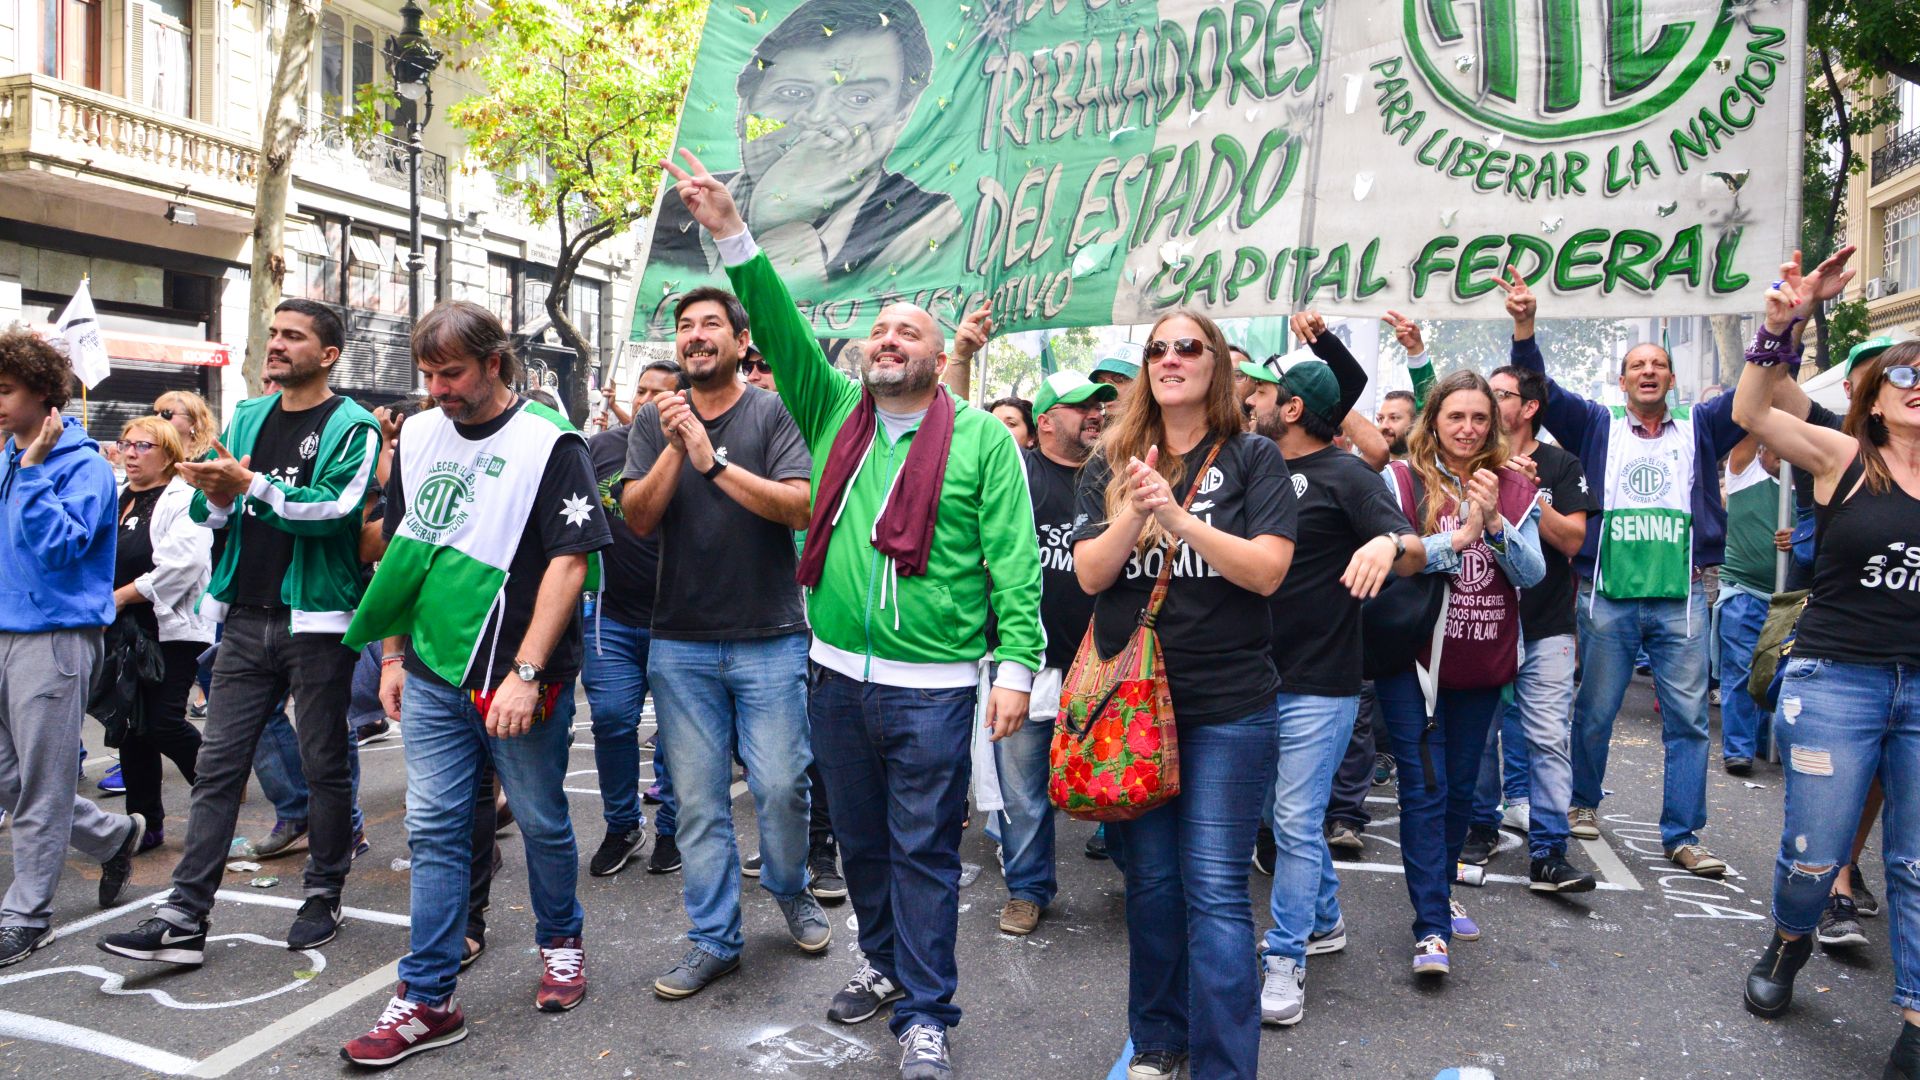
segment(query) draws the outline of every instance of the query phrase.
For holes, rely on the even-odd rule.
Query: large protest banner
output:
[[[1498,317],[1497,271],[1515,263],[1556,317],[1749,312],[1796,234],[1805,6],[1785,0],[784,0],[736,4],[711,4],[679,138],[733,189],[751,229],[823,336],[862,335],[882,303],[913,299],[947,323],[988,297],[1002,329],[1139,323],[1176,304],[1227,317],[1281,313],[1307,305],[1356,316],[1393,308],[1418,317]],[[724,281],[715,249],[668,191],[659,204],[633,330],[636,338],[668,334],[672,299],[695,285]]]

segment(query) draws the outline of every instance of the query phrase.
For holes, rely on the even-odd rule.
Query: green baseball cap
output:
[[[1915,340],[1914,336],[1899,330],[1870,338],[1857,344],[1849,351],[1844,367],[1849,373],[1855,364],[1870,359],[1895,345]]]
[[[1035,417],[1042,415],[1057,405],[1075,405],[1091,400],[1106,402],[1118,397],[1118,388],[1112,385],[1091,382],[1085,375],[1070,371],[1058,371],[1047,377],[1037,391],[1033,406]]]
[[[1289,395],[1301,398],[1306,409],[1330,423],[1338,423],[1340,418],[1337,414],[1340,398],[1340,389],[1338,379],[1327,363],[1316,358],[1299,361],[1284,368],[1280,381],[1283,402]]]
[[[1241,374],[1258,381],[1276,384],[1281,383],[1281,375],[1271,362],[1265,363],[1256,363],[1249,361],[1237,364],[1237,370]]]
[[[1109,373],[1130,380],[1139,377],[1140,365],[1122,354],[1115,354],[1102,359],[1095,365],[1090,374]]]

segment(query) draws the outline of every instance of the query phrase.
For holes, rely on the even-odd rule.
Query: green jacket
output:
[[[808,593],[808,616],[816,641],[813,657],[824,665],[865,681],[912,686],[972,685],[972,667],[987,653],[986,626],[989,609],[996,615],[997,659],[1038,672],[1045,642],[1039,619],[1041,573],[1031,505],[1021,456],[1007,429],[988,413],[956,403],[953,441],[939,503],[927,574],[900,578],[871,544],[872,527],[915,433],[891,441],[882,425],[848,493],[828,550],[820,584]],[[859,403],[864,389],[833,368],[765,255],[726,270],[751,318],[754,340],[774,369],[779,393],[811,450],[816,491],[837,432]]]
[[[292,560],[282,585],[281,598],[291,608],[290,632],[344,633],[364,590],[364,575],[358,552],[365,496],[374,479],[380,436],[377,420],[350,398],[336,407],[321,431],[312,485],[293,488],[258,471],[244,499],[255,520],[294,535]],[[190,507],[192,520],[228,532],[224,554],[212,573],[206,597],[199,610],[217,621],[223,621],[234,594],[234,573],[244,555],[241,530],[231,508],[211,507],[204,492],[196,492]],[[241,401],[221,439],[236,459],[250,454],[263,422],[280,396],[276,394]]]

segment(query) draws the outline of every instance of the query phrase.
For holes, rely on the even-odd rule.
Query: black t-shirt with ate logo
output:
[[[250,452],[250,469],[289,486],[302,487],[313,484],[321,434],[330,415],[347,399],[336,394],[317,405],[298,411],[288,411],[277,400],[261,425]],[[234,602],[243,605],[272,606],[283,604],[281,589],[291,565],[294,535],[257,519],[253,505],[243,494],[239,499],[248,507],[239,523],[242,546],[240,561],[234,572]]]
[[[1520,591],[1520,615],[1524,641],[1575,634],[1575,583],[1571,559],[1541,537],[1541,546],[1547,574],[1538,585]],[[1583,510],[1591,515],[1601,511],[1597,494],[1591,490],[1579,457],[1563,448],[1543,442],[1529,455],[1536,464],[1541,499],[1565,515]]]
[[[1063,670],[1069,669],[1093,615],[1094,599],[1081,588],[1074,573],[1073,538],[1079,518],[1077,490],[1080,468],[1055,463],[1038,450],[1024,451],[1024,456],[1042,568],[1041,622],[1046,635],[1045,665]]]
[[[1183,543],[1174,548],[1174,567],[1167,597],[1157,622],[1177,722],[1186,725],[1232,720],[1272,706],[1278,682],[1272,660],[1267,598],[1234,584]],[[1271,440],[1245,433],[1230,436],[1213,465],[1201,477],[1186,476],[1172,491],[1178,501],[1198,482],[1189,511],[1218,530],[1243,538],[1271,535],[1293,540],[1297,529],[1297,502],[1286,463]],[[1166,558],[1165,547],[1131,555],[1116,582],[1094,599],[1096,646],[1105,657],[1118,653],[1132,634]],[[1105,491],[1111,472],[1103,456],[1097,455],[1082,470],[1078,489],[1079,513],[1086,517],[1075,533],[1076,542],[1100,536],[1107,527]],[[1189,472],[1197,471],[1212,445],[1209,440],[1185,455]]]
[[[1270,601],[1273,655],[1283,693],[1341,697],[1359,695],[1363,678],[1360,602],[1340,580],[1356,550],[1378,536],[1414,533],[1392,493],[1384,487],[1378,474],[1352,453],[1332,446],[1287,461],[1293,491],[1298,501],[1298,541],[1289,573]]]

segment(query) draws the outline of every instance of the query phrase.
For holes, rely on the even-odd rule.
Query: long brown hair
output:
[[[1903,342],[1889,348],[1855,368],[1848,378],[1851,383],[1851,402],[1842,427],[1843,432],[1858,441],[1866,489],[1875,494],[1883,494],[1893,486],[1893,478],[1882,451],[1890,437],[1884,421],[1873,416],[1873,410],[1886,383],[1887,368],[1902,365],[1920,365],[1920,342]]]
[[[1479,469],[1497,470],[1505,465],[1508,455],[1505,439],[1500,427],[1498,406],[1488,381],[1475,370],[1461,368],[1446,375],[1428,391],[1424,406],[1408,435],[1409,465],[1419,477],[1425,490],[1425,503],[1422,509],[1425,532],[1438,532],[1441,506]],[[1486,398],[1489,409],[1489,426],[1486,441],[1469,461],[1463,474],[1457,476],[1458,486],[1450,484],[1440,467],[1441,445],[1437,427],[1440,412],[1449,396],[1462,392],[1478,393]]]
[[[1117,517],[1129,500],[1131,485],[1125,465],[1136,456],[1144,460],[1149,447],[1159,447],[1157,470],[1172,488],[1178,488],[1185,476],[1186,460],[1168,446],[1163,413],[1152,391],[1152,361],[1144,358],[1140,374],[1121,394],[1117,418],[1104,429],[1099,448],[1112,472],[1104,497],[1108,522]],[[1226,339],[1215,322],[1203,314],[1179,307],[1160,316],[1147,337],[1150,343],[1163,325],[1176,318],[1187,318],[1197,325],[1214,358],[1205,407],[1207,432],[1198,446],[1239,433],[1244,429],[1244,419],[1232,396],[1232,363]],[[1159,544],[1165,536],[1157,522],[1150,519],[1139,540],[1139,549],[1144,552]]]

